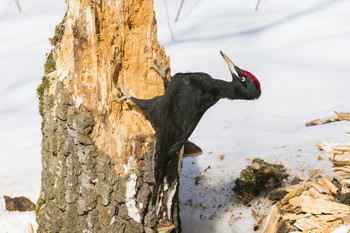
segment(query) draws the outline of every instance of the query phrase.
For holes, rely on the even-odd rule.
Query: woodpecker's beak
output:
[[[240,69],[233,63],[223,51],[220,51],[220,52],[228,66],[233,77],[234,78],[239,78],[239,75],[238,74]]]

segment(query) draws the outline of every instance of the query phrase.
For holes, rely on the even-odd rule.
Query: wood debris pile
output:
[[[263,233],[305,232],[312,233],[350,233],[350,143],[322,143],[317,146],[326,151],[334,165],[332,169],[339,175],[339,183],[338,180],[321,177],[305,180],[298,184],[283,188],[287,194],[276,204],[272,207],[266,221]]]

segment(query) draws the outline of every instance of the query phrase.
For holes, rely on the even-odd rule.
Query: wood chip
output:
[[[284,214],[282,217],[282,219],[288,221],[288,220],[292,221],[303,218],[307,218],[311,216],[313,216],[313,215],[309,213],[305,214],[295,214],[287,213],[289,214]]]
[[[332,116],[319,119],[314,120],[306,123],[305,125],[308,126],[312,126],[324,124],[333,122],[338,121],[339,121],[339,119],[337,115]]]
[[[333,167],[332,170],[338,174],[340,178],[341,182],[342,181],[345,179],[350,179],[350,166],[341,166],[343,167],[335,166],[337,167]]]
[[[342,151],[349,152],[350,150],[350,145],[346,143],[345,144],[341,144],[334,146],[333,150],[338,151]]]
[[[347,187],[350,185],[350,181],[346,186],[344,185],[343,184],[342,189],[340,193],[341,194],[345,194],[350,192],[350,188]],[[342,180],[341,183],[343,182]]]
[[[350,206],[330,201],[319,199],[315,199],[311,197],[307,196],[298,196],[289,200],[289,203],[295,206],[300,206],[302,211],[305,212],[315,214],[323,214],[321,213],[330,214],[336,214],[344,212],[350,212]]]
[[[323,229],[323,231],[319,233],[330,233],[338,226],[333,226],[332,223],[329,223],[324,226],[323,227],[322,231]]]
[[[282,188],[283,191],[288,192],[277,206],[273,206],[268,217],[263,233],[276,233],[282,225],[282,232],[329,233],[350,233],[350,206],[348,205],[348,197],[350,193],[350,143],[324,143],[316,145],[320,148],[326,151],[333,164],[332,170],[337,173],[339,182],[332,181],[330,177],[304,179],[303,183]],[[316,177],[320,172],[316,170],[310,173],[311,177]]]
[[[343,154],[338,154],[334,155],[331,159],[334,164],[337,165],[350,165],[350,152],[346,151],[348,152],[341,153]]]
[[[316,215],[312,218],[316,221],[320,223],[321,222],[326,222],[333,221],[337,219],[341,219],[343,217],[339,215],[327,214],[322,214],[320,215]]]
[[[34,233],[34,229],[31,223],[28,223],[27,230],[28,228],[28,233]]]
[[[319,193],[324,194],[331,194],[330,190],[328,190],[328,189],[324,187],[320,184],[319,183],[314,181],[310,181],[311,186],[313,186]]]
[[[317,222],[316,223],[313,219],[309,218],[302,218],[295,221],[294,226],[303,231],[307,231],[309,230],[322,228],[321,227]]]
[[[309,169],[308,174],[311,178],[321,175],[324,171],[320,169],[312,169],[314,170],[310,170]]]
[[[321,178],[321,179],[317,181],[318,183],[327,189],[333,194],[335,195],[339,193],[339,188],[334,185],[329,179],[325,178]]]
[[[350,225],[345,225],[347,226],[342,226],[338,227],[331,232],[333,233],[348,233],[350,230]]]
[[[313,187],[310,187],[308,190],[303,192],[302,195],[309,196],[315,199],[333,200],[335,199],[334,195],[333,197],[330,192],[325,194],[321,193]]]
[[[327,117],[320,119],[314,120],[307,123],[306,122],[306,126],[311,126],[324,124],[333,122],[338,121],[350,121],[350,113],[342,113],[334,112],[337,113],[333,116]]]
[[[324,150],[329,153],[334,153],[336,151],[349,151],[350,146],[350,142],[342,143],[336,143],[322,142],[315,145],[319,148],[319,149]]]
[[[309,187],[311,186],[308,184],[302,183],[304,184],[299,184],[295,189],[291,191],[286,195],[285,196],[282,200],[281,202],[282,204],[287,202],[292,198],[299,195]]]
[[[280,214],[278,209],[276,205],[274,205],[271,209],[267,217],[265,225],[263,229],[262,233],[277,233],[278,229],[278,228],[277,224],[280,217]]]
[[[326,216],[328,215],[316,215],[318,218],[326,220],[330,222],[334,221],[338,219],[342,221],[341,222],[345,224],[349,224],[350,226],[350,212],[342,212],[344,213],[340,213],[332,216],[334,216],[334,217],[332,220],[331,217],[327,217],[329,218],[328,220]],[[330,216],[329,214],[328,216]]]
[[[350,121],[350,113],[342,112],[335,112],[338,116],[340,120]]]
[[[349,225],[350,225],[350,213],[346,213],[342,214],[345,215],[341,217],[344,224]]]

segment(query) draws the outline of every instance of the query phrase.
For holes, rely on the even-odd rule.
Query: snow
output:
[[[350,0],[311,0],[307,1],[279,0],[262,0],[258,11],[254,11],[257,0],[199,0],[185,1],[178,23],[173,22],[180,4],[180,0],[155,0],[155,9],[158,21],[159,40],[170,57],[172,72],[200,71],[205,72],[216,78],[230,80],[229,70],[218,52],[222,50],[240,67],[248,70],[260,80],[262,87],[262,97],[255,101],[234,101],[222,100],[207,112],[190,139],[205,150],[202,156],[184,159],[183,173],[180,182],[182,228],[184,233],[199,232],[253,232],[255,221],[251,215],[251,208],[231,205],[234,199],[232,190],[235,178],[249,163],[248,158],[259,157],[271,162],[284,164],[291,175],[308,176],[309,169],[322,169],[329,174],[330,164],[325,154],[317,150],[313,144],[323,141],[349,141],[349,135],[342,133],[350,128],[348,121],[313,127],[305,127],[305,122],[334,114],[333,111],[350,112],[350,74],[348,70],[350,66],[350,13]],[[27,232],[28,222],[36,226],[34,213],[6,212],[2,195],[26,196],[35,202],[39,196],[40,186],[40,162],[41,122],[37,107],[38,103],[35,90],[43,73],[44,56],[50,49],[48,38],[52,36],[55,25],[61,21],[65,11],[64,0],[20,0],[23,12],[19,13],[13,0],[3,0],[0,6],[0,117],[1,123],[0,146],[0,232]],[[176,41],[172,41],[168,26],[166,6],[168,10],[171,29]],[[318,160],[319,154],[325,160]]]
[[[0,6],[0,77],[1,81],[0,92],[0,132],[0,162],[1,166],[0,173],[0,232],[19,233],[28,232],[27,227],[29,222],[36,228],[34,212],[9,212],[5,210],[5,203],[3,195],[16,196],[25,196],[36,202],[39,196],[40,187],[41,157],[40,153],[41,135],[41,119],[38,113],[38,101],[36,95],[36,88],[39,84],[43,71],[45,55],[50,49],[50,44],[48,40],[53,34],[55,26],[62,19],[65,9],[65,1],[24,0],[20,2],[23,12],[19,14],[14,0],[2,0]]]
[[[129,180],[126,185],[126,192],[125,197],[126,195],[126,204],[128,212],[129,217],[133,218],[136,222],[140,223],[141,221],[141,220],[138,208],[136,206],[136,199],[135,197],[137,193],[136,191],[136,187],[137,177],[135,173],[132,173],[130,176]]]

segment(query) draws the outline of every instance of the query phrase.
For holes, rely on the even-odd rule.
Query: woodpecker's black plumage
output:
[[[222,98],[232,99],[244,99],[248,100],[257,99],[261,93],[259,81],[250,73],[240,69],[222,52],[221,53],[230,68],[232,76],[232,82],[214,79],[209,75],[205,73],[176,73],[169,82],[165,76],[165,72],[160,72],[159,68],[155,68],[161,75],[164,81],[165,91],[164,95],[146,100],[128,96],[123,98],[129,98],[137,105],[151,122],[156,131],[159,147],[157,148],[160,163],[156,165],[156,173],[159,177],[158,178],[163,179],[166,173],[165,170],[168,166],[172,166],[173,158],[178,155],[182,147],[195,128],[205,112]],[[170,184],[173,178],[168,175],[167,178]]]

